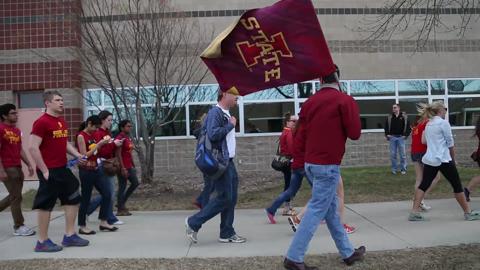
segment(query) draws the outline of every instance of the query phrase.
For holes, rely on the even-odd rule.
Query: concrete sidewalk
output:
[[[293,233],[285,217],[277,216],[278,223],[274,225],[267,223],[267,218],[262,209],[236,211],[235,228],[239,234],[248,238],[245,244],[224,244],[217,242],[219,223],[218,217],[208,222],[198,234],[199,243],[192,245],[185,238],[184,220],[186,216],[191,215],[194,211],[135,212],[133,216],[121,218],[127,223],[121,226],[118,232],[99,232],[95,235],[86,237],[91,241],[90,247],[78,248],[66,248],[61,252],[50,254],[33,253],[36,237],[16,237],[12,236],[11,217],[9,212],[0,213],[0,260],[46,258],[162,258],[207,257],[266,256],[279,256],[284,255],[290,243]],[[451,199],[427,201],[434,208],[426,215],[432,220],[427,222],[408,222],[407,217],[411,205],[411,201],[359,204],[347,204],[346,215],[347,222],[357,227],[358,231],[349,236],[354,246],[366,245],[368,251],[400,249],[446,245],[455,245],[463,243],[480,243],[480,221],[464,221],[462,212],[455,200]],[[337,253],[336,249],[325,225],[321,225],[310,245],[309,254]],[[57,243],[61,242],[64,226],[64,219],[61,212],[55,212],[50,227],[50,238]],[[36,216],[34,212],[25,212],[27,225],[36,224]],[[480,209],[480,198],[473,198],[471,203],[472,209]],[[98,229],[98,222],[90,222],[90,228]]]

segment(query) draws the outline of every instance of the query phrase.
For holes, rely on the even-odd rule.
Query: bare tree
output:
[[[366,41],[379,40],[388,40],[398,34],[408,35],[405,37],[416,41],[416,49],[420,50],[429,44],[432,44],[436,50],[436,45],[437,35],[442,33],[451,32],[455,33],[459,38],[463,38],[470,28],[472,23],[478,22],[480,16],[476,10],[480,7],[480,0],[387,0],[384,5],[381,14],[373,16],[365,16],[357,31],[367,33]],[[450,15],[450,19],[445,18]]]
[[[175,12],[167,1],[151,0],[90,0],[82,2],[82,12],[81,47],[78,52],[82,67],[83,83],[90,88],[100,88],[111,102],[114,113],[118,119],[135,119],[136,129],[133,140],[139,159],[142,172],[142,181],[148,183],[153,180],[155,154],[155,137],[166,126],[171,126],[186,104],[195,93],[206,74],[206,70],[202,65],[199,56],[208,37],[200,32],[200,27],[193,19],[189,19],[180,12]],[[87,94],[86,99],[92,98]]]

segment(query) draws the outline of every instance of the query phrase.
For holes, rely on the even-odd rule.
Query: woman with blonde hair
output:
[[[419,112],[422,117],[430,119],[422,136],[422,142],[427,145],[427,151],[422,159],[424,166],[422,181],[416,190],[412,210],[407,218],[411,221],[425,221],[427,220],[420,211],[420,204],[439,170],[449,182],[453,189],[455,198],[463,210],[465,220],[480,220],[480,213],[476,211],[471,211],[470,207],[466,200],[460,178],[455,163],[454,142],[451,127],[448,121],[444,120],[447,110],[442,101],[437,101],[430,104],[420,104],[419,108]]]

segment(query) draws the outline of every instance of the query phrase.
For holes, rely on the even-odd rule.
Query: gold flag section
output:
[[[240,95],[240,94],[238,90],[234,85],[233,87],[232,87],[225,92],[228,93],[238,96]]]
[[[230,34],[238,23],[240,19],[242,16],[239,17],[239,18],[223,31],[218,35],[202,53],[199,57],[208,58],[220,58],[222,55],[221,48],[221,44],[224,39]]]

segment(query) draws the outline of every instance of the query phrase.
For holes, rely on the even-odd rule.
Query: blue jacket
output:
[[[228,150],[226,137],[229,132],[234,129],[234,125],[230,122],[227,115],[217,106],[213,106],[209,111],[206,118],[206,129],[207,135],[210,140],[212,144],[212,148],[219,150],[222,154],[222,157],[227,165],[229,158],[229,154]]]

